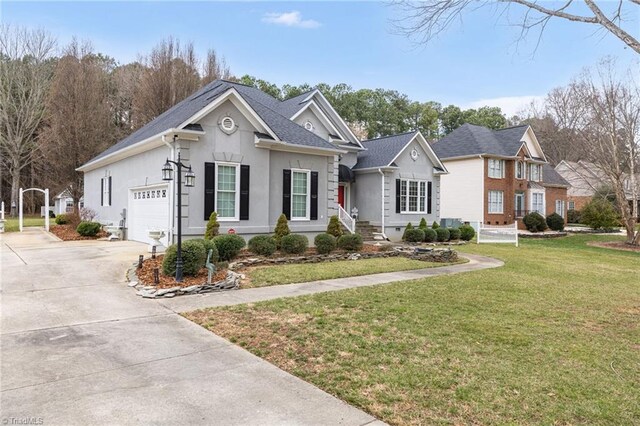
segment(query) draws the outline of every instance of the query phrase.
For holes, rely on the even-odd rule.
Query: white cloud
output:
[[[498,98],[483,99],[471,102],[464,107],[467,108],[477,108],[485,106],[495,107],[494,106],[500,107],[503,113],[508,117],[510,117],[519,113],[526,108],[533,102],[538,104],[544,101],[545,96],[535,95],[526,95],[524,96],[498,97]]]
[[[321,23],[311,19],[302,19],[302,14],[298,11],[290,11],[292,12],[274,13],[267,13],[263,16],[262,21],[263,22],[271,24],[308,29],[314,29],[320,27]]]

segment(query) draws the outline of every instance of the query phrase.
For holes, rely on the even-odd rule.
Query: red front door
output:
[[[341,185],[339,186],[338,199],[339,204],[343,209],[345,206],[345,199],[344,195],[345,187]]]

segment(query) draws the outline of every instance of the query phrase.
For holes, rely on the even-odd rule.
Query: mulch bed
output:
[[[77,233],[76,228],[72,225],[67,224],[63,225],[53,225],[50,227],[50,231],[59,238],[64,241],[92,240],[96,240],[98,239],[107,237],[108,233],[102,230],[100,230],[96,236],[90,237],[86,236],[82,236]]]
[[[291,254],[283,253],[277,250],[271,257],[276,258],[281,258],[294,257],[315,255],[318,254],[315,247],[309,247],[303,255],[297,254]],[[239,261],[249,258],[262,257],[251,252],[246,248],[241,250],[241,251],[236,258],[232,260],[232,262]],[[371,253],[380,251],[380,246],[373,245],[369,244],[364,244],[362,250],[359,252]],[[336,249],[335,252],[338,253],[346,252],[341,249]]]
[[[202,268],[196,276],[190,276],[184,275],[182,283],[177,283],[174,276],[167,276],[162,273],[162,265],[163,255],[159,255],[154,259],[149,258],[144,260],[142,268],[136,270],[139,282],[159,288],[186,287],[194,285],[201,285],[207,282],[208,272],[207,268]],[[224,280],[226,276],[226,270],[218,270],[212,277],[212,282]],[[159,285],[154,284],[154,269],[159,268]]]
[[[586,245],[593,246],[602,248],[606,248],[625,251],[637,252],[640,253],[640,246],[636,246],[628,244],[622,241],[618,241],[614,242],[590,242]]]

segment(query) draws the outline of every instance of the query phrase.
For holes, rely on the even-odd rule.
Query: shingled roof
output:
[[[496,130],[494,130],[481,126],[466,123],[439,140],[432,143],[431,146],[440,159],[445,160],[449,158],[462,157],[476,155],[493,155],[509,157],[516,156],[522,145],[522,138],[529,126],[525,125]]]
[[[543,165],[543,186],[549,186],[570,187],[571,185],[556,171],[554,167],[547,163]]]
[[[256,113],[277,136],[281,140],[291,144],[328,149],[337,149],[334,145],[294,122],[289,119],[292,103],[283,102],[270,96],[256,88],[224,80],[215,80],[166,111],[144,126],[93,158],[89,163],[162,133],[168,129],[177,128],[183,123],[230,89],[234,88]]]
[[[358,153],[358,159],[357,163],[353,168],[354,170],[379,167],[385,167],[394,166],[391,162],[406,145],[414,138],[417,133],[416,131],[363,141],[362,144],[367,150]]]

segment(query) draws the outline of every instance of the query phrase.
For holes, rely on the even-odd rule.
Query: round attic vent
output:
[[[236,125],[234,120],[230,116],[226,116],[221,119],[219,126],[220,125],[221,130],[228,134],[233,133],[236,129]]]
[[[305,129],[309,131],[313,131],[314,127],[312,123],[310,121],[306,121],[304,124]]]

